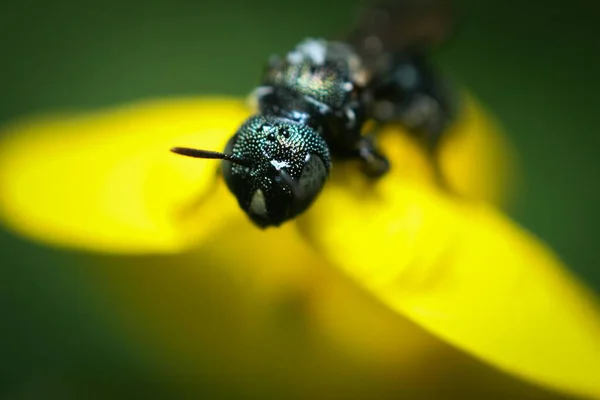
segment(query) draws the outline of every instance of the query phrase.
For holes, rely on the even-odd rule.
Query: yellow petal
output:
[[[110,252],[167,252],[178,251],[209,232],[232,212],[238,212],[235,201],[217,181],[217,161],[191,159],[173,154],[168,150],[175,145],[221,150],[249,112],[241,101],[212,98],[149,101],[109,110],[80,115],[67,115],[25,120],[5,127],[0,152],[0,218],[15,231],[50,244]],[[200,207],[202,201],[211,203]]]
[[[425,332],[419,326],[371,301],[361,290],[339,278],[326,278],[327,264],[303,245],[289,225],[279,230],[259,231],[249,224],[231,197],[218,185],[219,195],[211,196],[189,222],[205,235],[198,252],[158,257],[108,257],[96,268],[89,268],[92,284],[102,286],[120,319],[118,324],[138,347],[155,350],[159,370],[180,383],[187,378],[195,384],[208,375],[255,390],[260,386],[268,393],[275,384],[304,398],[326,397],[333,388],[345,398],[389,398],[389,393],[416,394],[415,398],[468,398],[470,394],[492,395],[512,382],[502,374],[491,371]],[[13,134],[0,147],[0,212],[4,220],[17,231],[48,243],[108,251],[176,251],[190,242],[190,228],[172,216],[206,192],[214,169],[197,160],[189,160],[162,152],[175,144],[219,149],[246,113],[236,102],[181,100],[140,105],[93,115],[17,124],[8,130]],[[414,144],[393,131],[387,139],[401,138],[397,150],[408,158],[394,161],[393,176],[407,179],[412,173],[417,182],[429,167],[426,159],[413,152]],[[357,172],[340,170],[336,175],[350,177],[349,188]],[[384,241],[394,237],[394,230],[374,235]],[[221,206],[234,214],[227,221],[219,215]],[[530,390],[517,385],[507,398]],[[364,211],[361,203],[351,212],[358,215]],[[420,168],[411,168],[411,160],[423,162]],[[426,251],[412,257],[427,257]],[[331,216],[338,216],[335,204]]]
[[[467,93],[463,100],[463,109],[449,131],[445,133],[440,154],[440,165],[449,184],[455,192],[465,197],[482,200],[499,206],[506,207],[514,197],[514,189],[516,178],[515,171],[517,167],[513,149],[507,138],[502,135],[498,124],[489,113],[477,100]]]
[[[150,364],[156,380],[170,383],[169,388],[186,391],[185,396],[170,393],[169,398],[213,398],[224,390],[233,398],[357,399],[468,399],[472,398],[545,399],[556,397],[493,369],[440,340],[403,316],[389,310],[338,271],[327,264],[301,239],[293,224],[260,232],[244,217],[219,228],[197,248],[179,255],[140,257],[95,257],[88,261],[88,268],[76,271],[79,278],[87,277],[86,291],[94,293],[95,305],[102,304],[102,319],[123,335],[123,339],[143,355],[143,360]]]
[[[450,343],[508,372],[554,389],[600,399],[600,315],[595,302],[552,253],[534,238],[489,206],[438,190],[426,181],[394,172],[376,183],[366,181],[353,166],[337,164],[324,192],[311,210],[300,222],[305,235],[329,261],[346,271],[358,283],[396,312],[409,318]]]
[[[220,150],[249,112],[241,101],[213,98],[200,99],[175,99],[140,103],[94,113],[25,119],[6,126],[1,133],[0,152],[0,219],[16,232],[49,244],[109,252],[168,252],[177,251],[199,241],[223,220],[238,211],[235,201],[216,177],[216,161],[201,161],[174,155],[167,150],[174,146],[187,146]],[[507,148],[473,100],[467,97],[466,109],[447,138],[441,160],[449,181],[455,190],[467,196],[502,203],[508,185],[505,172]],[[392,154],[396,153],[394,170],[423,177],[430,168],[429,161],[422,157],[415,167],[415,157],[403,158],[417,145],[397,134],[398,127],[390,127],[382,141]],[[498,145],[482,147],[480,143],[491,141]],[[468,156],[460,158],[453,157],[457,150]]]

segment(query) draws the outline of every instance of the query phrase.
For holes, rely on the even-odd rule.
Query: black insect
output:
[[[331,159],[360,159],[365,173],[374,178],[384,175],[390,167],[388,160],[375,146],[374,132],[364,132],[367,121],[374,121],[376,126],[391,122],[401,123],[417,135],[434,155],[441,136],[455,112],[455,102],[445,84],[430,67],[426,53],[431,46],[445,37],[451,24],[447,2],[443,0],[398,0],[383,3],[366,11],[355,29],[342,42],[317,39],[305,39],[284,57],[272,57],[269,61],[260,86],[254,92],[258,106],[258,114],[249,118],[230,139],[224,153],[186,148],[173,148],[173,152],[190,157],[222,159],[222,171],[226,184],[248,216],[260,227],[277,226],[305,211],[315,199],[325,184],[331,168]]]

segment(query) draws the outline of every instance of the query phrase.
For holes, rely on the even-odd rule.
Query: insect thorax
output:
[[[358,57],[351,47],[343,43],[326,41],[319,39],[306,39],[284,57],[272,57],[268,64],[261,86],[255,92],[260,112],[264,115],[282,116],[309,125],[320,132],[335,152],[336,142],[343,141],[347,135],[354,136],[359,133],[365,119],[365,107],[361,95],[368,78],[367,73]]]

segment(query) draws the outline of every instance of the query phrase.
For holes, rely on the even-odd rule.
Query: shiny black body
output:
[[[393,122],[400,123],[422,139],[430,149],[435,149],[442,133],[454,115],[455,102],[445,84],[433,70],[421,49],[405,49],[399,52],[381,55],[377,68],[369,69],[352,46],[346,43],[326,41],[322,39],[306,39],[283,58],[273,57],[269,62],[262,84],[256,92],[260,114],[287,118],[310,126],[323,136],[329,147],[334,158],[347,158],[356,157],[364,160],[367,174],[378,176],[384,174],[388,167],[387,161],[374,147],[372,136],[365,136],[364,127],[368,120],[381,124]]]
[[[331,160],[361,159],[364,172],[373,178],[383,176],[390,167],[389,162],[376,146],[375,138],[378,125],[394,122],[403,125],[421,139],[433,155],[440,139],[455,111],[455,102],[450,90],[429,65],[425,53],[426,45],[436,41],[446,27],[445,0],[395,0],[371,9],[345,42],[320,39],[306,39],[283,57],[274,56],[269,60],[260,85],[254,92],[258,113],[248,119],[232,137],[223,153],[200,150],[175,148],[174,153],[200,158],[221,158],[225,181],[241,207],[259,227],[276,226],[295,217],[307,209],[323,187],[330,171]],[[367,121],[374,121],[375,131],[364,132]]]
[[[458,107],[458,100],[448,82],[442,79],[439,73],[435,72],[425,54],[415,49],[401,52],[390,55],[389,67],[383,73],[377,74],[369,85],[369,89],[372,101],[369,106],[369,112],[373,119],[379,123],[398,122],[422,140],[429,150],[434,153],[437,148],[443,133],[453,119]]]
[[[265,73],[261,87],[256,91],[260,114],[285,117],[309,125],[323,136],[334,156],[339,157],[356,155],[355,145],[361,136],[361,130],[368,117],[364,94],[364,87],[360,82],[365,72],[359,58],[349,45],[337,42],[329,42],[322,39],[306,39],[283,58],[272,57]]]

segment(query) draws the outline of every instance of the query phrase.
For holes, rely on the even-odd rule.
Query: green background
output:
[[[44,2],[36,0],[4,3],[0,12],[0,123],[33,112],[69,109],[89,109],[144,98],[211,93],[245,95],[255,84],[268,54],[284,52],[305,36],[332,36],[343,30],[354,15],[356,1],[340,6],[337,0],[307,0],[295,2],[260,0],[251,2],[197,1],[168,2],[125,0]],[[543,8],[517,1],[462,1],[462,26],[454,42],[442,50],[438,60],[447,73],[476,94],[498,117],[518,150],[523,174],[518,200],[509,212],[514,218],[549,243],[574,270],[598,292],[600,288],[600,273],[598,252],[600,191],[597,182],[600,121],[598,114],[600,83],[599,25],[595,13],[581,1],[545,1]],[[88,255],[48,249],[0,231],[0,357],[4,369],[0,376],[10,387],[38,371],[77,362],[86,364],[90,370],[118,372],[144,366],[105,326],[101,312],[92,315],[88,308],[77,305],[95,302],[78,280],[78,266],[89,261]]]

